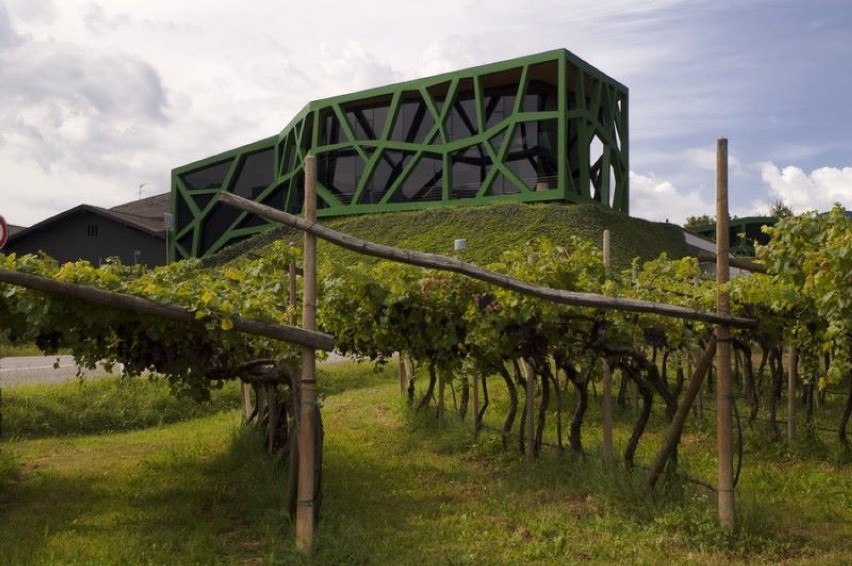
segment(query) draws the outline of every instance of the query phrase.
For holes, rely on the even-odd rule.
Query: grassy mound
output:
[[[566,242],[573,236],[597,243],[601,242],[604,229],[610,229],[614,266],[627,267],[634,257],[651,260],[664,251],[671,258],[681,258],[688,252],[681,230],[675,225],[651,222],[627,216],[595,204],[534,204],[505,203],[479,207],[459,207],[334,218],[320,221],[326,226],[371,241],[411,249],[448,255],[452,254],[454,239],[467,238],[468,248],[464,256],[467,260],[483,265],[496,261],[504,250],[536,238],[545,237],[557,243]],[[221,265],[240,255],[263,246],[276,239],[289,237],[297,241],[301,234],[289,228],[277,227],[246,241],[233,245],[204,261],[209,265]],[[352,262],[355,254],[322,241],[319,252],[320,261]]]

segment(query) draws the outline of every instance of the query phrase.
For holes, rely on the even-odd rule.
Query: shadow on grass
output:
[[[11,545],[4,544],[0,563],[225,563],[256,559],[278,540],[289,538],[289,519],[284,510],[281,472],[263,453],[259,436],[251,429],[242,428],[209,447],[209,439],[184,441],[173,437],[161,439],[162,445],[150,446],[145,453],[103,469],[73,460],[66,469],[59,463],[25,464],[19,479],[5,489],[0,504],[0,541],[16,541]],[[74,448],[64,444],[56,449],[72,452],[59,458],[72,460]]]
[[[166,383],[142,377],[125,379],[112,378],[36,386],[24,386],[4,391],[3,402],[3,435],[8,438],[39,438],[74,435],[103,434],[135,430],[194,419],[239,407],[238,384],[229,382],[223,389],[211,391],[211,401],[201,403],[173,395]]]

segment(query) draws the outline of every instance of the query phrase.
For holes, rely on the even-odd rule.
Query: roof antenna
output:
[[[146,184],[147,183],[143,183],[139,185],[139,200],[142,200],[142,189]]]

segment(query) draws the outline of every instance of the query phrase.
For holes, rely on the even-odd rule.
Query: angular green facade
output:
[[[563,49],[535,55],[309,103],[278,135],[172,170],[172,189],[175,220],[173,258],[200,257],[267,228],[266,220],[217,203],[214,197],[220,191],[228,191],[291,213],[301,213],[303,196],[303,161],[310,152],[318,157],[318,217],[487,203],[501,200],[596,202],[623,212],[628,213],[628,89]]]

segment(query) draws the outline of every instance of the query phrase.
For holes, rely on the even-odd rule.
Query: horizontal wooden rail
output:
[[[74,298],[87,302],[104,306],[132,311],[173,320],[188,322],[196,320],[195,314],[179,306],[161,304],[145,298],[56,280],[41,276],[0,268],[0,281],[52,294]],[[329,351],[335,349],[333,336],[321,332],[305,330],[301,328],[270,323],[234,316],[233,321],[233,329],[244,333],[271,338],[303,346]]]
[[[713,313],[677,306],[634,299],[611,297],[597,294],[577,292],[550,288],[514,279],[453,258],[434,254],[402,249],[366,241],[337,231],[227,192],[220,192],[217,200],[240,209],[251,212],[270,220],[310,233],[339,246],[363,254],[413,265],[459,273],[510,290],[559,303],[603,309],[657,314],[717,324],[722,323],[744,328],[756,326],[756,320],[738,317],[722,316]]]
[[[767,273],[767,270],[765,266],[742,258],[733,257],[729,257],[728,262],[730,267],[735,267],[735,268],[751,272],[763,273]],[[697,253],[697,258],[699,262],[705,262],[716,263],[717,259],[717,255],[713,252],[702,250]]]

